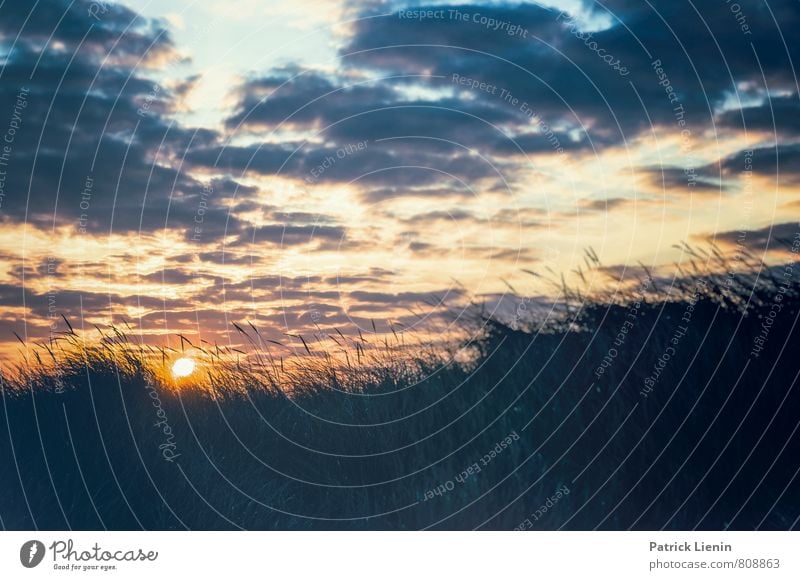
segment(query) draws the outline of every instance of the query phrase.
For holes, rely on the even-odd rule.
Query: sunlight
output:
[[[175,377],[180,378],[186,377],[193,373],[195,369],[195,362],[193,359],[184,357],[176,360],[172,367],[172,372]]]

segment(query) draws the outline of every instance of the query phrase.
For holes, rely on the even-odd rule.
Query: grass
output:
[[[396,330],[382,345],[356,331],[291,338],[305,356],[282,358],[277,354],[286,345],[266,340],[255,326],[236,326],[248,344],[246,351],[180,341],[201,359],[203,374],[176,387],[163,368],[178,353],[140,344],[129,329],[103,329],[93,342],[69,330],[51,344],[27,347],[27,360],[1,374],[3,426],[0,430],[0,524],[6,529],[535,529],[788,529],[796,524],[800,503],[798,415],[798,282],[781,267],[767,268],[748,257],[732,265],[720,252],[692,249],[696,264],[673,280],[655,279],[647,272],[602,294],[568,286],[558,277],[533,273],[559,289],[558,306],[550,316],[509,320],[477,311],[467,325],[468,344],[408,345],[406,334]],[[761,352],[752,352],[767,320],[772,320]],[[603,268],[591,252],[584,273]]]

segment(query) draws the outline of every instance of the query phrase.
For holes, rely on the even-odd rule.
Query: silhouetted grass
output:
[[[471,361],[455,355],[463,345],[403,346],[404,334],[397,331],[387,343],[342,330],[320,339],[290,337],[305,356],[282,359],[278,354],[285,345],[264,339],[257,327],[237,325],[250,346],[242,351],[180,340],[201,362],[202,375],[176,387],[162,369],[179,353],[140,345],[120,328],[103,330],[100,339],[90,343],[69,331],[47,345],[29,348],[27,362],[4,373],[0,438],[0,518],[7,529],[184,529],[372,529],[463,528],[670,529],[787,529],[795,523],[800,505],[798,425],[798,282],[760,264],[730,264],[713,250],[673,281],[648,276],[589,298],[556,278],[561,305],[551,317],[510,321],[478,315],[472,321]],[[773,319],[763,349],[754,356],[753,345],[768,318]],[[673,353],[647,391],[646,384],[666,352]],[[558,489],[570,490],[542,511]]]

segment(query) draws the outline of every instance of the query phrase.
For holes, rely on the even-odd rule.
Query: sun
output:
[[[186,377],[193,373],[195,369],[195,362],[192,358],[185,357],[176,360],[172,367],[172,372],[175,377],[180,378]]]

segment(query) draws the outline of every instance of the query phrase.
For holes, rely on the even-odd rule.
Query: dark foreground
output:
[[[394,371],[390,365],[363,375],[357,387],[340,385],[333,374],[297,390],[291,398],[268,386],[211,397],[192,391],[153,390],[141,367],[127,359],[116,368],[111,350],[86,365],[64,364],[58,377],[37,375],[21,385],[4,380],[0,436],[0,522],[5,529],[475,529],[778,529],[796,528],[800,509],[800,410],[797,283],[784,283],[776,269],[774,281],[731,299],[713,281],[685,282],[683,299],[637,302],[634,294],[619,306],[591,304],[573,313],[578,323],[542,332],[515,330],[494,321],[477,344],[481,356],[472,370],[423,358]]]

